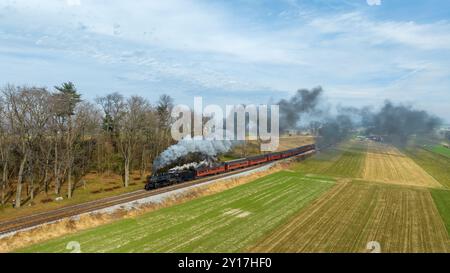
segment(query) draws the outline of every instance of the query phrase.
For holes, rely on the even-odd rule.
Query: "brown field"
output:
[[[400,152],[399,150],[392,146],[380,143],[370,142],[368,148],[363,171],[362,176],[364,180],[386,183],[405,185],[439,188],[443,186],[426,172],[411,159]]]
[[[315,141],[314,137],[310,136],[280,136],[279,142],[279,146],[277,150],[277,151],[281,151],[290,149],[298,147],[304,145],[306,145],[314,143]]]
[[[375,241],[380,242],[381,252],[450,252],[450,242],[447,231],[434,203],[431,194],[427,189],[403,187],[394,185],[386,185],[374,183],[350,182],[339,184],[279,228],[266,236],[247,250],[254,252],[370,252],[366,247],[368,242]]]

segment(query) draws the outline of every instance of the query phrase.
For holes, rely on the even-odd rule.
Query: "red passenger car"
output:
[[[221,166],[214,167],[204,168],[197,170],[197,172],[196,176],[199,177],[203,177],[216,174],[221,173],[226,171],[225,165],[219,165]]]
[[[249,166],[260,164],[268,161],[268,156],[264,155],[265,156],[260,156],[252,157],[248,158],[249,164]]]
[[[249,165],[249,161],[246,159],[238,159],[240,160],[230,161],[226,163],[226,170],[230,171],[233,170],[248,167]]]
[[[273,153],[268,155],[268,159],[269,161],[278,160],[282,158],[282,154],[280,153]]]

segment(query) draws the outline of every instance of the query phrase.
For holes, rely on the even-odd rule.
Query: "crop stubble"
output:
[[[255,244],[250,250],[256,252],[369,252],[366,248],[367,242],[376,241],[380,243],[382,252],[449,252],[449,237],[437,210],[430,193],[427,189],[411,188],[373,183],[357,182],[350,182],[339,184],[316,201],[304,209],[288,222]]]
[[[406,156],[393,146],[372,142],[368,144],[368,150],[365,161],[362,177],[365,180],[385,183],[405,185],[438,188],[443,186],[418,165],[410,158]]]

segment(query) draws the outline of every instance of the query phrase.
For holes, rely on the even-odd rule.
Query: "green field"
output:
[[[432,191],[431,189],[432,196],[440,214],[446,226],[446,228],[450,236],[450,191],[446,190],[442,190],[434,189]]]
[[[405,154],[409,156],[413,160],[428,173],[432,176],[439,182],[443,185],[448,188],[450,187],[450,158],[445,157],[425,149],[415,146],[411,146],[404,150]]]
[[[367,144],[353,141],[342,146],[337,149],[330,150],[322,153],[304,162],[299,163],[293,166],[293,170],[303,173],[308,173],[324,175],[334,177],[354,178],[360,176],[363,169],[367,148]]]
[[[287,221],[304,207],[336,184],[333,180],[324,178],[308,177],[295,173],[283,171],[251,182],[224,192],[146,214],[140,217],[120,221],[53,240],[24,249],[19,252],[67,252],[66,247],[68,242],[75,241],[80,243],[82,252],[235,252],[245,249],[253,242]]]
[[[450,149],[442,146],[443,145],[436,145],[431,148],[431,152],[432,151],[436,153],[440,154],[449,158],[450,158]]]

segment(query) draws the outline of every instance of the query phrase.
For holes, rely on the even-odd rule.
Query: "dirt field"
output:
[[[241,144],[235,145],[231,151],[220,157],[221,161],[227,161],[236,159],[250,156],[264,154],[261,150],[261,145],[260,141],[252,140],[247,140],[245,144]],[[305,145],[311,144],[315,142],[314,137],[308,136],[280,136],[279,145],[277,151],[283,151]]]
[[[304,145],[306,145],[311,144],[315,142],[314,137],[308,136],[281,136],[279,142],[280,140],[279,144],[278,151],[282,151],[298,147]]]
[[[369,252],[366,247],[368,242],[375,241],[380,242],[381,252],[450,252],[448,233],[434,203],[430,193],[427,189],[409,188],[400,186],[358,182],[349,182],[338,185],[303,210],[291,220],[248,249],[253,252]]]
[[[378,182],[406,185],[440,188],[442,185],[426,172],[410,158],[406,156],[392,146],[380,143],[370,142],[368,145],[368,150],[365,161],[364,169],[362,173],[362,178],[366,180]]]

